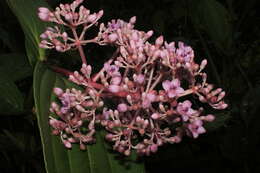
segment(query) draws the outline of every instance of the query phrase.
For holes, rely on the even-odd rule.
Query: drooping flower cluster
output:
[[[62,141],[67,148],[71,148],[71,143],[80,143],[80,148],[84,150],[85,144],[94,142],[95,124],[100,123],[107,131],[106,139],[114,144],[113,149],[128,156],[133,148],[141,155],[149,155],[156,152],[160,146],[166,143],[179,143],[185,135],[195,138],[207,131],[203,126],[205,122],[210,122],[214,121],[214,116],[206,113],[203,107],[194,106],[198,101],[209,105],[215,109],[224,109],[228,106],[223,100],[225,93],[221,88],[213,89],[213,85],[207,83],[207,75],[203,70],[208,62],[204,60],[198,65],[194,60],[194,53],[192,48],[181,42],[176,47],[175,42],[165,42],[163,36],[158,37],[153,44],[147,40],[153,35],[153,31],[144,32],[133,28],[137,17],[132,17],[128,23],[122,20],[113,20],[106,25],[102,23],[99,26],[99,31],[96,37],[85,41],[85,33],[88,28],[96,24],[102,15],[103,11],[91,15],[89,10],[82,6],[79,7],[83,0],[76,0],[71,4],[61,4],[53,13],[42,6],[39,10],[39,16],[42,20],[56,23],[70,28],[73,36],[71,38],[66,32],[62,33],[58,26],[48,29],[41,35],[42,41],[40,46],[46,48],[54,48],[58,51],[66,51],[72,49],[78,49],[83,63],[81,70],[69,74],[69,80],[84,88],[84,90],[69,89],[63,90],[59,88],[54,88],[54,92],[60,103],[52,102],[51,111],[55,115],[51,117],[49,122],[53,129],[53,134],[60,136]],[[82,46],[90,42],[102,45],[110,45],[118,48],[113,57],[105,63],[102,69],[96,74],[91,73],[92,68],[86,61]],[[77,26],[83,26],[80,35],[75,31]],[[76,12],[78,7],[80,12]]]

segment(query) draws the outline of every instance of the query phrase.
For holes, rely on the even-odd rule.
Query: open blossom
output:
[[[205,133],[206,131],[204,127],[202,126],[203,124],[204,123],[200,120],[196,120],[192,122],[193,123],[188,124],[188,129],[193,137],[196,138],[201,134]]]
[[[203,126],[205,122],[209,123],[215,120],[215,116],[210,114],[202,107],[196,106],[206,104],[215,109],[224,109],[228,106],[223,99],[226,93],[220,88],[214,89],[213,85],[207,82],[207,74],[203,71],[208,62],[204,60],[198,65],[194,60],[194,52],[192,48],[181,42],[166,42],[164,36],[159,36],[153,43],[148,40],[153,34],[152,30],[146,32],[135,29],[136,16],[132,17],[128,22],[120,19],[110,21],[107,25],[97,23],[103,14],[102,10],[91,14],[88,9],[80,5],[84,0],[76,0],[70,4],[61,4],[54,12],[43,7],[39,8],[38,16],[42,20],[62,25],[71,31],[66,32],[58,26],[48,28],[40,37],[42,40],[39,47],[50,49],[55,49],[60,52],[72,49],[79,50],[82,62],[82,66],[78,71],[68,72],[70,81],[82,87],[83,90],[54,88],[53,92],[58,97],[57,101],[51,103],[50,110],[52,115],[49,120],[53,135],[58,135],[66,148],[71,148],[73,143],[79,143],[80,149],[85,149],[85,145],[95,141],[95,125],[100,123],[107,132],[106,139],[113,144],[113,149],[129,157],[133,148],[140,155],[149,155],[155,153],[163,145],[167,143],[180,143],[184,135],[196,138],[207,131]],[[92,42],[101,46],[108,45],[115,47],[116,51],[95,75],[91,73],[96,70],[87,61],[82,46]],[[99,25],[99,31],[96,37],[88,41],[85,37],[85,33],[90,27]],[[91,56],[89,60],[95,61]],[[188,81],[188,85],[183,84]]]
[[[188,100],[187,100],[183,102],[180,102],[177,107],[177,111],[182,117],[183,121],[187,121],[191,115],[192,115],[197,112],[195,111],[191,108],[192,103]]]
[[[167,80],[162,83],[163,89],[166,91],[169,98],[173,98],[177,96],[178,96],[184,92],[184,89],[180,87],[180,81],[178,79],[174,79],[171,81]]]
[[[152,105],[150,104],[156,100],[156,95],[153,93],[149,93],[145,94],[145,92],[142,96],[142,107],[144,108],[148,108]]]
[[[113,76],[120,76],[120,75],[119,71],[118,73],[119,67],[115,65],[111,65],[106,63],[105,65],[104,63],[104,68],[106,71],[108,75]]]
[[[185,46],[183,42],[179,42],[178,47],[178,49],[176,51],[177,58],[180,62],[184,62],[186,63],[191,61],[192,59],[193,61],[194,55],[193,49],[189,46]]]

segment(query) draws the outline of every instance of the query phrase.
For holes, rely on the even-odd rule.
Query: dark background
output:
[[[108,20],[120,18],[128,21],[131,16],[137,16],[136,29],[147,31],[151,29],[155,31],[155,36],[163,35],[167,41],[182,41],[194,48],[196,56],[196,62],[200,62],[204,58],[208,59],[208,65],[206,69],[209,81],[224,89],[227,93],[226,100],[229,105],[227,111],[216,112],[217,120],[215,124],[207,127],[209,132],[196,140],[186,139],[180,144],[171,145],[160,148],[158,153],[144,159],[148,173],[166,172],[172,172],[215,173],[221,172],[226,173],[260,173],[260,167],[260,58],[260,25],[259,0],[150,0],[87,0],[86,5],[92,11],[104,10],[104,16],[101,22],[107,22]],[[4,80],[0,77],[0,169],[0,173],[11,172],[24,173],[45,172],[40,140],[33,103],[32,82],[32,70],[24,56],[21,58],[27,68],[26,75],[15,80],[15,84],[24,97],[23,110],[13,111],[15,109],[5,99],[6,93],[1,89],[4,85]],[[25,55],[24,34],[16,18],[12,13],[5,1],[1,0],[0,25],[0,72],[11,76],[16,74],[16,62],[10,63],[5,63],[4,58],[11,54]],[[78,68],[79,62],[76,57],[71,63],[71,58],[60,59],[60,56],[77,56],[70,52],[61,55],[50,51],[51,63],[70,68]],[[105,51],[90,45],[85,50],[90,57],[107,57],[109,50]],[[49,4],[54,7],[60,3],[71,2],[63,0],[48,0]],[[98,67],[104,62],[104,58],[96,58],[93,65]]]

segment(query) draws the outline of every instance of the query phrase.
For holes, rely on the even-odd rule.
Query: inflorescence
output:
[[[71,148],[73,143],[79,143],[81,149],[85,149],[86,144],[95,142],[95,124],[101,124],[107,132],[106,139],[114,144],[113,149],[128,156],[133,148],[141,155],[149,155],[156,152],[159,146],[168,143],[179,143],[185,135],[195,138],[207,131],[203,126],[205,122],[212,122],[216,118],[211,114],[207,114],[201,104],[194,104],[199,102],[207,104],[215,109],[224,109],[228,106],[223,100],[225,93],[221,88],[214,89],[212,84],[207,83],[207,75],[203,70],[207,64],[207,60],[203,60],[199,65],[194,62],[194,50],[183,43],[166,42],[162,36],[158,37],[153,44],[147,40],[153,35],[153,31],[144,32],[133,28],[137,17],[133,17],[127,22],[119,19],[113,20],[107,24],[97,22],[104,15],[102,10],[96,13],[92,13],[81,4],[84,0],[76,0],[70,4],[62,4],[53,11],[43,7],[39,8],[38,16],[43,21],[56,23],[58,26],[50,27],[40,36],[42,40],[40,44],[40,48],[55,49],[60,52],[76,49],[79,51],[82,61],[82,66],[80,70],[69,74],[69,80],[85,89],[83,90],[54,88],[54,92],[59,101],[51,104],[50,112],[54,115],[49,118],[49,123],[53,129],[53,135],[59,135],[65,147]],[[89,43],[95,43],[99,45],[109,45],[117,48],[113,57],[107,61],[98,73],[92,75],[92,67],[88,64],[82,46]],[[91,26],[99,26],[99,32],[95,38],[86,40],[85,33]],[[69,28],[71,33],[63,32],[60,26]]]

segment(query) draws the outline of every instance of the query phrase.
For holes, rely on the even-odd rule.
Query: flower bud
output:
[[[136,16],[133,16],[129,21],[129,23],[134,24],[136,21]]]
[[[216,118],[212,115],[210,114],[206,116],[205,116],[204,120],[210,122],[214,121],[215,119]]]
[[[103,16],[104,12],[103,10],[100,10],[97,15],[98,18],[101,18]]]
[[[160,114],[156,113],[153,113],[151,116],[151,118],[155,120],[159,118],[160,118]]]
[[[86,148],[86,146],[85,145],[81,143],[80,146],[80,147],[81,150],[85,150]]]
[[[87,19],[88,22],[92,23],[96,20],[97,16],[96,14],[91,14],[93,15],[89,15]]]
[[[154,32],[151,30],[146,33],[147,37],[151,37],[152,36]]]
[[[161,36],[157,38],[155,42],[155,44],[158,48],[159,47],[163,44],[164,38],[163,40],[163,36]]]
[[[150,151],[154,153],[157,152],[158,148],[158,145],[154,144],[152,144],[150,148],[152,150]]]
[[[129,156],[130,154],[130,150],[125,150],[124,153],[124,155]]]
[[[70,142],[66,140],[64,140],[63,143],[66,148],[72,148],[72,146]]]
[[[61,96],[63,94],[63,90],[60,88],[54,88],[53,91],[57,96]]]
[[[207,60],[205,58],[201,63],[200,68],[201,70],[204,69],[207,64]]]

